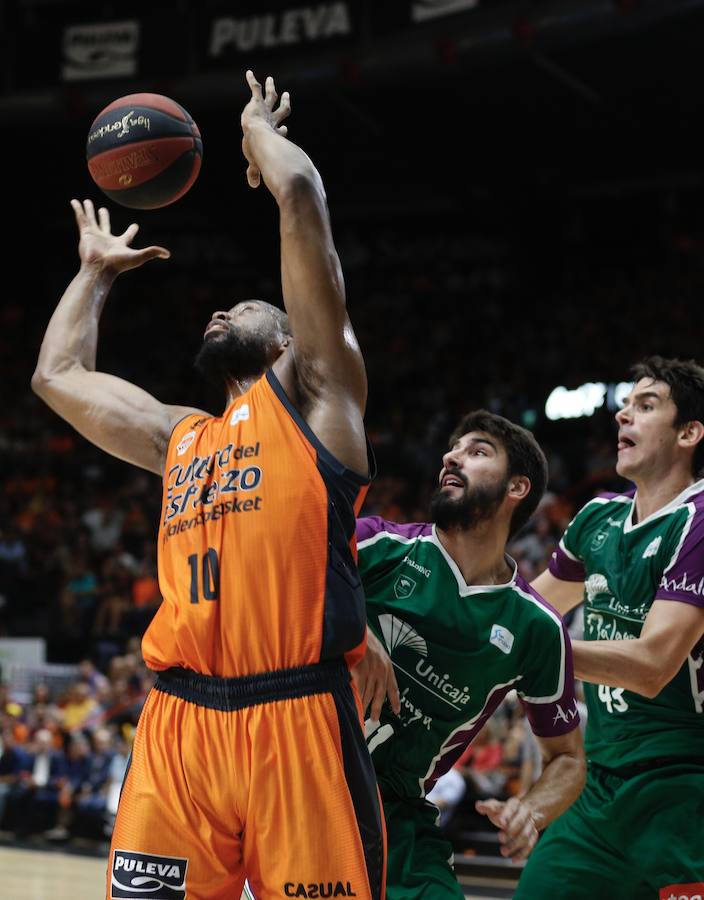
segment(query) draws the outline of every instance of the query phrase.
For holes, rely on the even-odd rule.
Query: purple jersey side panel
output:
[[[675,600],[704,608],[704,491],[692,498],[695,508],[689,528],[674,560],[663,573],[656,595],[656,599]]]
[[[416,523],[400,524],[394,523],[377,516],[371,516],[357,519],[357,541],[360,542],[369,539],[382,532],[394,534],[410,539],[431,534],[432,526],[428,523]]]
[[[487,721],[503,701],[509,692],[513,689],[513,685],[508,685],[494,691],[487,699],[486,705],[482,714],[475,723],[453,734],[453,742],[448,752],[444,753],[430,775],[424,783],[424,791],[427,795],[437,780],[451,769],[483,728]]]
[[[526,712],[533,733],[539,737],[556,737],[570,732],[579,726],[580,720],[574,689],[574,672],[572,648],[569,634],[560,614],[537,592],[519,576],[517,582],[521,589],[531,594],[539,604],[551,612],[560,623],[564,645],[564,659],[563,688],[560,696],[549,702],[531,702],[520,698],[520,693],[528,693],[528,684],[525,691],[519,689],[519,696]]]

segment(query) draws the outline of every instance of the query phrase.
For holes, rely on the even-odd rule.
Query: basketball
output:
[[[90,175],[102,192],[113,201],[126,207],[138,209],[155,209],[174,203],[192,187],[200,171],[202,156],[202,141],[198,127],[185,109],[169,97],[151,93],[136,93],[119,98],[104,108],[93,121],[88,134],[86,153]]]

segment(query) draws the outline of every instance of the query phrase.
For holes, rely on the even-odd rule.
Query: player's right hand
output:
[[[514,863],[524,860],[529,856],[538,839],[538,830],[530,808],[527,802],[515,796],[505,801],[501,801],[494,799],[482,800],[475,802],[475,808],[481,815],[486,815],[499,830],[500,852],[502,856],[511,858]]]
[[[364,713],[371,706],[369,716],[364,716],[375,721],[379,720],[384,701],[387,697],[394,713],[398,715],[400,711],[400,700],[398,687],[390,658],[381,643],[368,627],[367,632],[367,643],[365,655],[358,665],[352,671],[352,676],[359,692]]]
[[[256,161],[255,155],[248,139],[249,130],[255,123],[264,122],[275,132],[283,137],[287,137],[287,126],[281,123],[291,114],[290,96],[288,92],[283,93],[278,107],[276,107],[278,96],[273,77],[268,75],[265,81],[265,93],[251,70],[247,70],[246,75],[247,83],[251,91],[251,97],[244,109],[241,116],[241,123],[243,132],[242,149],[248,164],[247,173],[247,179],[250,187],[255,188],[259,186],[261,179],[261,173]]]
[[[114,274],[138,267],[155,258],[169,259],[171,253],[163,247],[153,246],[141,249],[136,249],[129,246],[136,235],[139,227],[136,223],[131,224],[121,235],[113,235],[111,231],[109,212],[106,208],[99,208],[97,218],[92,200],[86,199],[82,203],[74,198],[71,202],[79,232],[79,255],[83,266]]]

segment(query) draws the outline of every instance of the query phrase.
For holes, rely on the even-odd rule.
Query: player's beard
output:
[[[244,332],[232,329],[213,337],[205,339],[194,361],[195,370],[214,385],[221,386],[231,380],[239,380],[260,375],[267,369],[271,362],[271,338],[257,331]]]
[[[464,491],[460,497],[452,497],[438,488],[433,495],[430,502],[430,519],[442,530],[469,530],[493,517],[504,499],[509,481],[508,475],[495,485],[470,485],[465,476],[455,474],[464,483]]]

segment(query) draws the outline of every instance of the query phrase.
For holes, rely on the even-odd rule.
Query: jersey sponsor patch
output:
[[[234,409],[230,422],[231,426],[241,422],[249,420],[250,416],[250,409],[248,403],[245,403]]]
[[[608,536],[607,532],[601,531],[596,534],[591,543],[590,548],[591,552],[599,552],[603,547],[605,543]]]
[[[181,456],[186,452],[191,445],[195,439],[196,434],[195,431],[191,431],[186,433],[176,447],[177,451],[177,455]]]
[[[575,720],[579,721],[579,713],[575,699],[572,706],[563,707],[559,702],[555,704],[554,710],[553,725],[555,726],[559,722],[569,724]]]
[[[304,883],[286,882],[283,887],[285,897],[317,898],[344,897],[357,897],[357,893],[353,889],[349,881],[338,881],[336,882],[324,882]]]
[[[404,565],[405,564],[411,567],[422,574],[427,578],[431,577],[432,571],[430,568],[423,566],[418,563],[409,556],[407,554],[402,561]]]
[[[700,596],[704,596],[704,578],[700,578],[698,581],[690,579],[689,573],[684,572],[681,578],[669,578],[665,575],[662,576],[659,587],[661,589],[672,592],[680,592],[691,593]]]
[[[658,536],[649,543],[644,552],[642,556],[643,559],[649,558],[655,556],[658,551],[662,541],[662,536]]]
[[[608,582],[604,575],[597,573],[593,573],[585,582],[585,590],[587,594],[588,601],[592,603],[597,595],[602,594],[611,594]]]
[[[402,620],[390,614],[379,615],[379,624],[390,655],[397,647],[406,646],[416,651],[423,657],[427,657],[427,642],[411,626]]]
[[[394,584],[394,592],[398,600],[404,600],[411,596],[417,586],[417,582],[412,578],[406,575],[400,575],[396,580]]]
[[[121,900],[125,898],[157,900],[186,900],[186,873],[189,859],[168,856],[154,855],[130,851],[115,849],[113,857],[109,900]]]
[[[497,624],[493,624],[491,629],[490,642],[504,653],[508,655],[511,651],[514,641],[514,635],[506,628]]]
[[[674,884],[659,889],[659,900],[704,900],[704,882],[696,882],[698,883]]]

